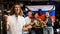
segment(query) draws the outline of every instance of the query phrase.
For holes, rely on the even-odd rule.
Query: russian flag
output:
[[[54,8],[53,8],[53,5],[34,5],[36,6],[32,5],[34,6],[25,6],[27,7],[32,11],[36,13],[38,12],[38,9],[42,9],[42,14],[44,14],[49,10],[51,10],[52,8],[54,9],[49,13],[49,14],[53,21],[55,21],[55,5]],[[27,14],[28,10],[28,9],[24,9],[26,10],[26,16],[29,15]]]

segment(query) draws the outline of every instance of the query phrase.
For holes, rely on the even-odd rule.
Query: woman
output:
[[[27,29],[26,27],[25,29],[25,22],[26,24],[24,17],[21,16],[22,12],[21,13],[21,8],[20,4],[14,4],[14,5],[11,10],[11,14],[12,15],[8,16],[7,23],[7,30],[9,30],[9,34],[22,34],[23,31]],[[7,32],[7,34],[8,34],[8,33]]]

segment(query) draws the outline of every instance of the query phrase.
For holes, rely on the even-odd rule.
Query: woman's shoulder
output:
[[[18,16],[19,18],[24,19],[24,17],[22,16]]]

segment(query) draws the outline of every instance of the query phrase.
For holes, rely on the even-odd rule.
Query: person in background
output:
[[[39,14],[38,18],[42,20],[43,20],[45,15],[43,13],[42,15],[42,10],[40,8],[38,11],[38,16]]]
[[[31,22],[32,12],[33,11],[28,11],[28,16],[26,17],[25,18],[27,24],[29,24]]]
[[[52,20],[49,15],[49,12],[46,12],[45,16],[44,21],[45,22],[47,26],[44,28],[43,29],[43,34],[54,34],[54,31],[52,25]]]
[[[38,13],[34,13],[34,17],[31,21],[31,22],[33,25],[32,26],[32,30],[34,30],[35,34],[42,34],[43,32],[42,28],[39,28],[40,26],[41,21],[40,20],[38,17]],[[32,33],[33,33],[33,32],[32,31]]]
[[[6,24],[7,22],[6,26],[7,24],[7,32],[8,30],[7,34],[22,34],[24,30],[28,30],[27,29],[25,26],[25,22],[26,24],[24,17],[20,16],[21,7],[20,4],[16,3],[16,5],[15,3],[11,10],[11,14],[12,15],[8,16],[7,20]]]
[[[26,18],[25,16],[26,26],[28,26],[29,30],[31,28],[33,27],[29,24],[31,23],[32,11],[30,9],[28,12],[28,16]],[[28,33],[30,32],[28,31],[30,30],[26,31]]]

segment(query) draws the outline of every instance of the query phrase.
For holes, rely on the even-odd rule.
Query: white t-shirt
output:
[[[26,24],[28,25],[31,21],[31,20],[28,16],[26,17],[25,18]]]
[[[8,16],[8,20],[7,24],[9,24],[10,25],[9,34],[22,34],[22,30],[23,24],[24,26],[26,22],[25,21],[24,17],[20,16],[17,17],[17,19],[15,15],[11,15],[13,16]]]

